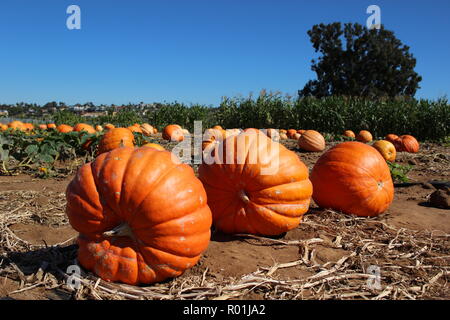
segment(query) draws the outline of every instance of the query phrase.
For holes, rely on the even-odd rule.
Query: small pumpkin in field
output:
[[[148,144],[144,144],[143,147],[149,147],[153,148],[157,150],[164,151],[165,149],[164,147],[158,144],[154,143],[146,143]]]
[[[417,153],[419,150],[419,143],[416,138],[410,135],[403,135],[394,141],[394,144],[399,152]]]
[[[388,142],[394,143],[399,137],[397,135],[393,134],[388,134],[387,136],[386,134],[385,140],[390,141]]]
[[[13,122],[8,123],[8,128],[15,130],[25,131],[23,130],[25,130],[24,123],[20,121],[11,121]]]
[[[286,134],[287,133],[280,133],[280,140],[287,140],[288,138]]]
[[[297,132],[297,130],[293,129],[288,129],[287,131],[287,135],[289,139],[294,139],[294,136]]]
[[[356,140],[361,142],[366,143],[371,142],[373,139],[372,135],[369,131],[365,130],[361,130],[356,137]]]
[[[65,124],[63,124],[59,125],[56,129],[56,130],[61,133],[66,133],[71,132],[73,131],[73,127],[70,126]]]
[[[142,132],[145,136],[149,136],[155,133],[154,131],[154,127],[147,123],[145,123],[141,125],[140,128]]]
[[[95,128],[88,124],[82,123],[78,123],[73,127],[73,131],[78,132],[82,132],[82,131],[86,132],[90,134],[95,134],[96,132]]]
[[[134,126],[130,126],[126,128],[132,132],[143,133],[142,128],[141,130],[140,126],[136,125],[132,125]]]
[[[109,130],[104,134],[99,143],[98,150],[98,154],[100,154],[111,151],[111,150],[122,147],[134,147],[134,135],[129,129],[125,128],[114,128]]]
[[[47,125],[45,124],[40,124],[39,127],[40,130],[47,130]]]
[[[293,137],[294,138],[292,139],[299,140],[302,135],[299,133],[295,133]]]
[[[297,133],[301,134],[300,135],[306,132],[308,130],[301,129],[296,131],[298,132]]]
[[[394,197],[394,187],[389,168],[385,160],[375,148],[360,142],[345,142],[337,145],[326,152],[321,156],[314,166],[310,176],[313,186],[313,199],[319,207],[332,209],[359,216],[375,216],[387,210]]]
[[[52,123],[48,123],[50,124],[47,124],[47,129],[52,129],[52,130],[57,128],[56,124]]]
[[[4,124],[0,124],[0,131],[4,131],[8,130],[8,125]]]
[[[346,137],[354,138],[356,137],[355,133],[351,130],[345,130],[343,134]]]
[[[147,147],[138,148],[124,147],[99,155],[94,162],[83,165],[68,186],[66,192],[66,213],[73,228],[78,232],[78,261],[85,268],[92,271],[105,281],[121,282],[132,285],[152,283],[179,276],[186,270],[194,266],[210,242],[211,212],[207,204],[207,197],[201,182],[196,178],[193,170],[190,166],[175,160],[170,152],[163,152]]]
[[[324,150],[325,148],[325,140],[323,136],[318,132],[314,130],[307,130],[299,137],[298,141],[298,145],[301,149],[312,152],[319,152]]]
[[[209,144],[205,150],[213,154],[211,159],[205,159],[199,168],[199,177],[205,187],[208,197],[208,203],[213,213],[213,223],[217,229],[225,233],[245,233],[265,235],[277,235],[297,227],[301,220],[303,215],[308,209],[312,192],[312,185],[308,178],[308,169],[295,153],[269,138],[259,130],[250,130],[215,144]],[[220,160],[220,152],[213,152],[216,150],[223,150],[223,154],[231,154],[233,158]],[[227,152],[228,147],[236,152]]]
[[[183,130],[180,125],[173,124],[165,127],[163,131],[162,137],[166,140],[179,142],[184,140]]]
[[[25,131],[30,132],[34,130],[34,125],[31,123],[24,123],[24,127]]]
[[[270,138],[275,141],[279,141],[280,139],[280,135],[278,131],[272,128],[270,128],[266,130],[266,135]]]
[[[394,145],[390,142],[386,140],[378,140],[372,145],[383,157],[386,161],[394,162],[396,158],[396,149]]]
[[[279,130],[280,134],[282,133],[287,134],[287,130],[285,129],[281,129]]]
[[[102,132],[103,131],[103,127],[101,125],[97,125],[96,124],[95,129],[97,132]]]

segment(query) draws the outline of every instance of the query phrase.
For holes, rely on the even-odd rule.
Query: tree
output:
[[[422,79],[414,70],[417,61],[409,51],[409,47],[403,44],[397,39],[392,31],[386,30],[383,26],[378,30],[374,29],[370,30],[359,24],[346,23],[342,31],[341,23],[315,25],[308,32],[315,51],[321,53],[318,61],[312,60],[312,69],[317,75],[317,80],[310,80],[299,93],[300,96],[313,96],[320,97],[334,95],[341,95],[373,97],[387,96],[391,97],[400,95],[407,96],[414,96]]]

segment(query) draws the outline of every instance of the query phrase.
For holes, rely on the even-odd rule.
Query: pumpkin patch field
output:
[[[123,126],[109,123],[43,126],[26,127],[16,122],[0,132],[1,155],[0,174],[0,299],[36,299],[40,300],[95,299],[200,299],[450,299],[450,213],[449,209],[450,145],[443,143],[422,141],[398,131],[386,136],[356,128],[348,128],[340,134],[328,134],[314,127],[261,130],[229,128],[213,124],[203,138],[203,163],[175,161],[170,151],[189,140],[189,128],[173,123],[153,126],[147,123]],[[243,153],[232,154],[237,163],[229,164],[206,161],[208,152],[213,160],[219,156],[218,147],[230,147]],[[277,171],[264,174],[264,168],[276,162]]]

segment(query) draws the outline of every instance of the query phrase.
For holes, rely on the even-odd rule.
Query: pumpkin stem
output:
[[[244,190],[240,190],[239,195],[240,199],[245,203],[251,202],[250,201],[250,200],[248,196],[246,194]]]
[[[125,222],[121,224],[112,229],[112,230],[104,232],[103,235],[104,236],[127,236],[133,239],[134,235],[128,223]]]

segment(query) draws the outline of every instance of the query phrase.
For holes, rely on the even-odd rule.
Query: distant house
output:
[[[0,110],[0,116],[4,117],[8,117],[9,114],[7,110]]]

